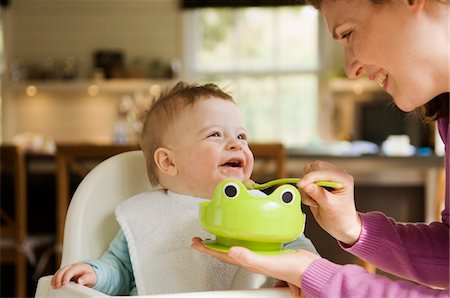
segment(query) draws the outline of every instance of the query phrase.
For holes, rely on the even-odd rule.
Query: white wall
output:
[[[11,45],[9,54],[10,62],[20,61],[29,62],[37,61],[50,57],[56,60],[74,56],[79,60],[84,71],[88,71],[92,64],[92,56],[95,49],[117,49],[123,51],[128,61],[138,57],[148,61],[153,58],[159,58],[165,60],[180,56],[179,28],[180,14],[177,0],[14,0],[6,10],[11,16],[10,41]]]
[[[181,14],[177,0],[13,0],[6,9],[2,9],[1,13],[5,37],[6,71],[3,75],[2,94],[2,139],[9,140],[19,133],[30,132],[41,134],[59,141],[84,141],[105,140],[111,137],[111,130],[120,97],[125,93],[133,94],[129,87],[125,92],[101,92],[95,97],[88,96],[86,92],[86,82],[81,88],[61,87],[38,88],[38,95],[29,98],[24,92],[27,82],[11,82],[10,77],[11,66],[18,61],[26,64],[39,63],[48,57],[57,62],[71,56],[77,57],[80,68],[79,79],[85,80],[91,77],[93,52],[98,49],[122,49],[128,64],[135,58],[140,58],[146,64],[156,58],[165,61],[181,57]]]

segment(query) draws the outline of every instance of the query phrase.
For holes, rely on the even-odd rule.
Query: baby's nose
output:
[[[234,139],[233,139],[228,142],[228,148],[232,150],[240,150],[242,149],[242,145],[238,140]]]

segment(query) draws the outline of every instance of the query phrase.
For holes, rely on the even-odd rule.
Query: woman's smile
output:
[[[385,70],[381,70],[379,71],[373,75],[369,76],[370,79],[373,80],[379,85],[383,88],[386,89],[385,87],[385,83],[387,83],[388,74]]]

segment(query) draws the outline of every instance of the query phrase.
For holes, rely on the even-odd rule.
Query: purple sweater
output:
[[[383,270],[416,282],[400,280],[395,281],[383,276],[369,273],[359,266],[355,265],[337,265],[325,259],[316,260],[308,268],[302,278],[302,289],[306,297],[443,297],[449,297],[449,185],[450,165],[449,122],[448,118],[438,119],[438,129],[445,146],[446,189],[445,196],[445,208],[441,214],[443,223],[435,222],[428,224],[402,224],[395,221],[378,212],[360,213],[362,224],[362,232],[357,243],[350,247],[340,243],[341,247],[352,254],[373,264]]]

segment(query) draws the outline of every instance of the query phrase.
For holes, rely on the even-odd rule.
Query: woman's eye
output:
[[[341,36],[341,39],[347,39],[351,36],[352,32],[353,31],[346,31],[348,32],[344,32]]]

